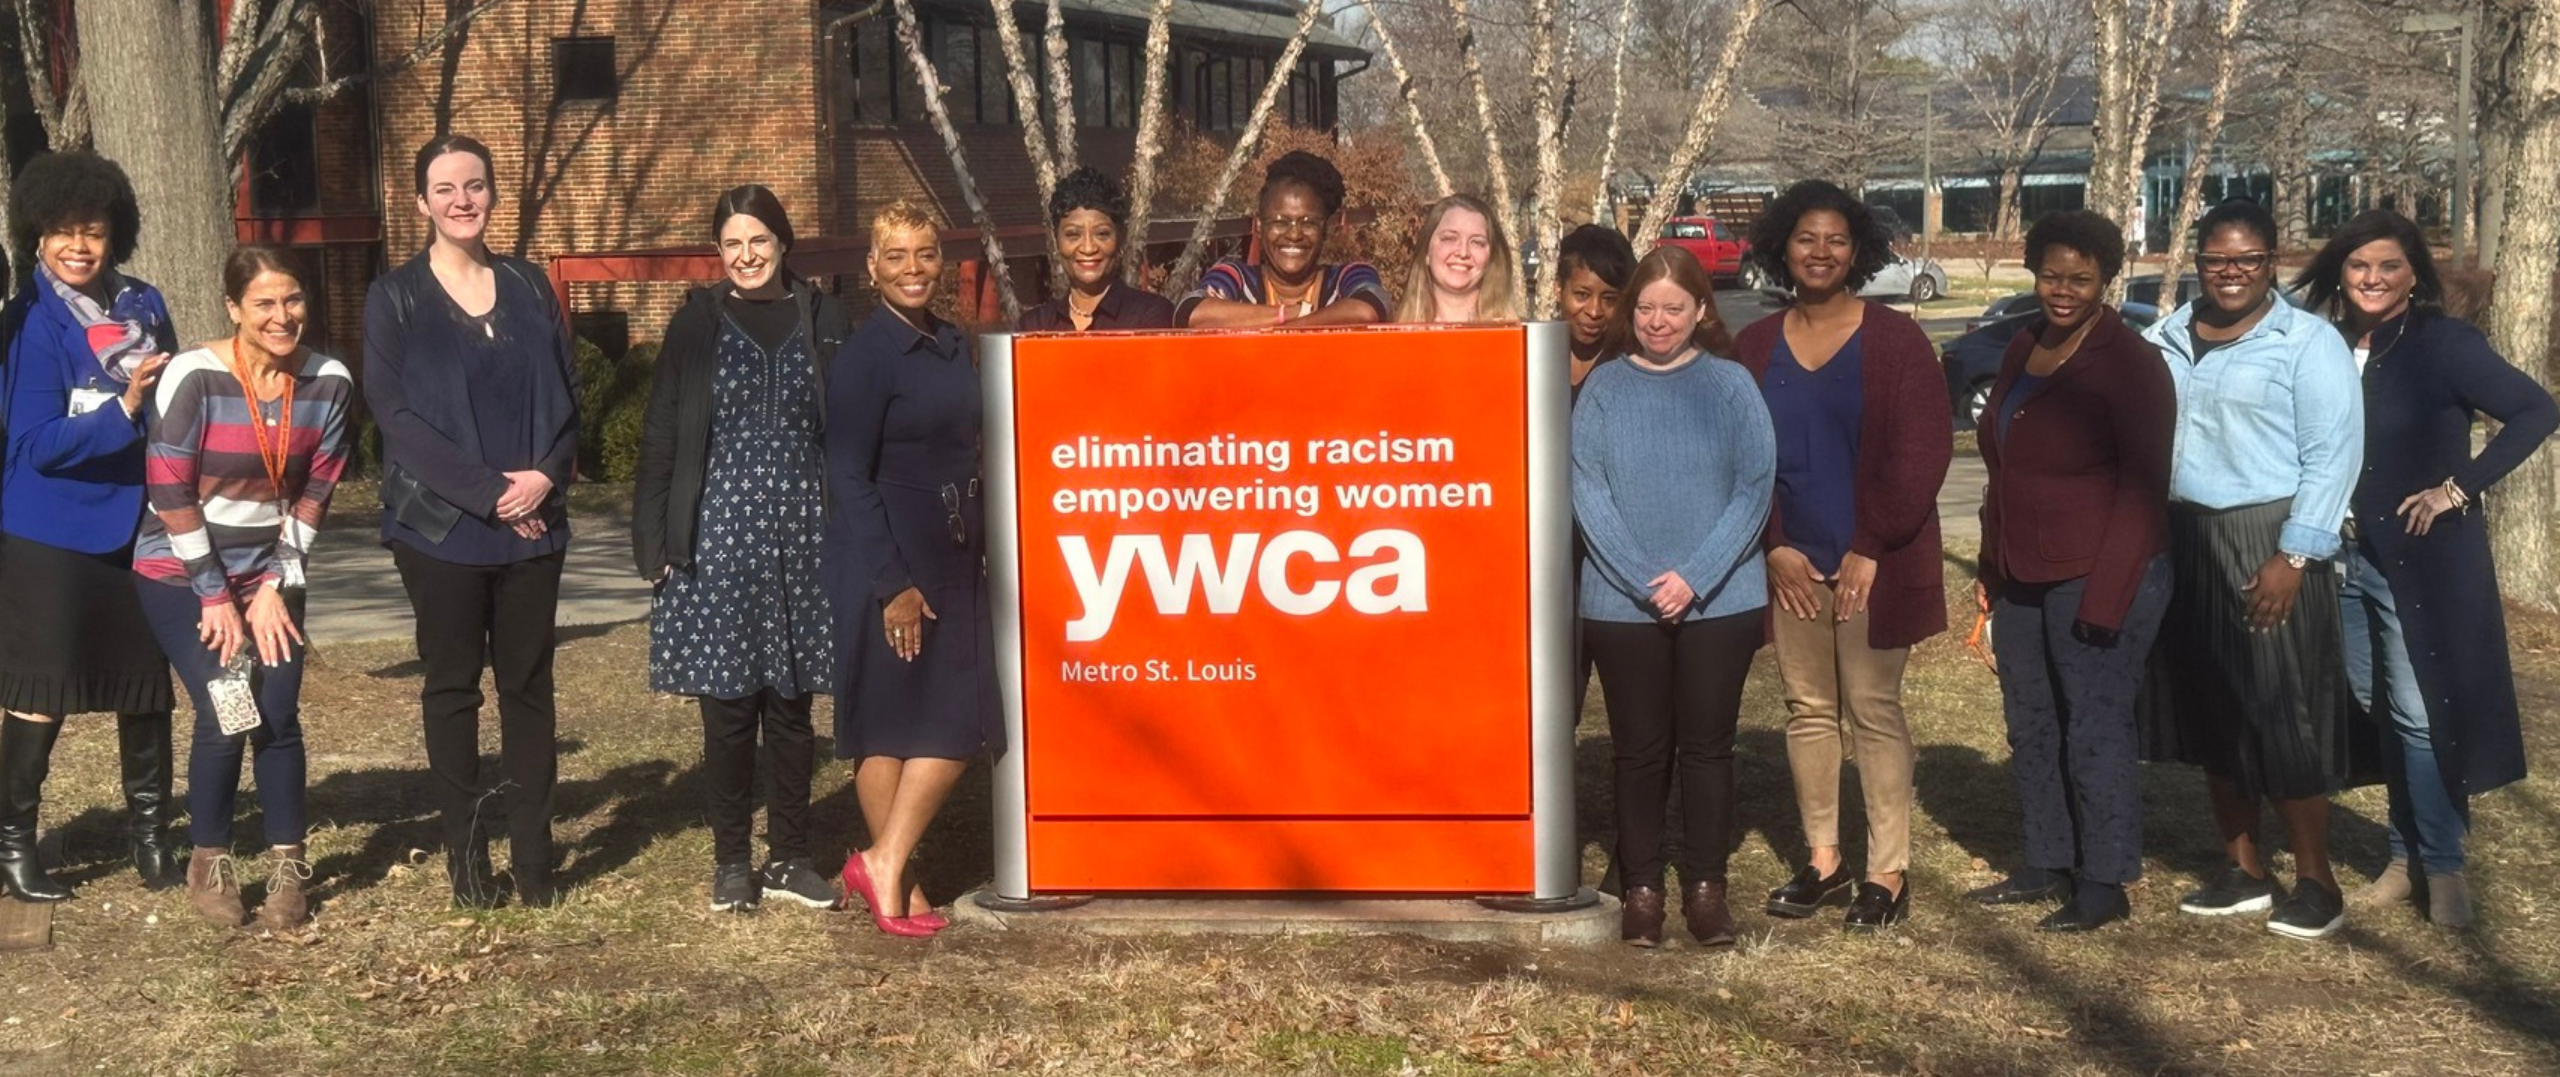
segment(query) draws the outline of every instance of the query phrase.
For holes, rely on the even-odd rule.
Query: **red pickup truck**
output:
[[[1662,244],[1680,247],[1692,253],[1712,277],[1731,279],[1740,276],[1743,271],[1743,258],[1748,249],[1749,243],[1739,231],[1716,218],[1694,216],[1673,218],[1663,226],[1659,239]]]

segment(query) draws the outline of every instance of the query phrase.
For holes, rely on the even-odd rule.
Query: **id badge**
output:
[[[85,386],[71,390],[69,397],[68,416],[77,417],[99,409],[117,400],[119,395],[93,386]]]
[[[251,683],[252,661],[245,647],[208,686],[219,728],[227,736],[236,736],[255,730],[261,723],[261,716]]]

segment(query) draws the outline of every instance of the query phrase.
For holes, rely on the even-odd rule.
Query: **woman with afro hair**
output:
[[[1166,329],[1174,325],[1174,308],[1168,300],[1122,281],[1123,256],[1128,244],[1129,201],[1118,183],[1097,169],[1082,166],[1060,180],[1048,203],[1049,219],[1069,287],[1055,298],[1024,312],[1018,328],[1024,332]]]
[[[1269,164],[1253,218],[1253,231],[1262,252],[1258,264],[1239,257],[1219,261],[1204,274],[1197,288],[1176,303],[1176,325],[1188,328],[1249,328],[1282,325],[1322,326],[1370,324],[1389,320],[1394,310],[1379,273],[1370,264],[1354,261],[1327,266],[1320,259],[1345,200],[1343,177],[1330,161],[1307,151],[1290,151]]]
[[[116,713],[132,860],[146,887],[160,890],[181,880],[170,835],[172,773],[170,672],[131,580],[134,546],[145,508],[145,445],[153,389],[177,342],[165,302],[153,286],[117,272],[138,242],[139,217],[133,188],[119,165],[90,153],[57,153],[32,161],[13,185],[9,222],[13,250],[34,272],[0,313],[9,340],[4,390],[8,436],[0,484],[0,593],[9,594],[13,613],[0,623],[0,892],[31,903],[65,901],[73,892],[42,870],[36,852],[37,817],[51,750],[68,713]]]
[[[1850,929],[1889,927],[1906,917],[1910,898],[1905,874],[1915,755],[1900,696],[1910,646],[1946,628],[1937,497],[1951,461],[1946,389],[1934,349],[1914,319],[1856,295],[1884,264],[1891,239],[1866,205],[1834,184],[1811,179],[1788,188],[1752,226],[1750,254],[1767,276],[1793,292],[1788,308],[1745,327],[1737,341],[1738,360],[1759,378],[1779,444],[1774,505],[1765,531],[1774,641],[1788,712],[1788,754],[1811,863],[1769,897],[1770,915],[1798,919],[1847,896]],[[1838,831],[1841,762],[1854,753],[1868,820],[1864,881],[1853,875],[1841,853]]]

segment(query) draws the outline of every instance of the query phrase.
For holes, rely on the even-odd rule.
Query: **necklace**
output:
[[[249,407],[250,426],[263,469],[270,480],[276,501],[280,504],[286,500],[285,486],[292,434],[292,420],[295,379],[287,373],[279,395],[277,417],[270,421],[263,416],[261,401],[246,359],[246,344],[236,336],[232,343],[230,369],[241,385]]]

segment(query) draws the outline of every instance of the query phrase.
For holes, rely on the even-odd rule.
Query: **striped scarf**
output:
[[[141,359],[156,349],[139,302],[143,289],[128,289],[122,277],[107,270],[102,281],[113,298],[111,307],[103,307],[89,295],[60,281],[39,261],[35,274],[53,291],[80,324],[103,372],[113,380],[129,382]]]

